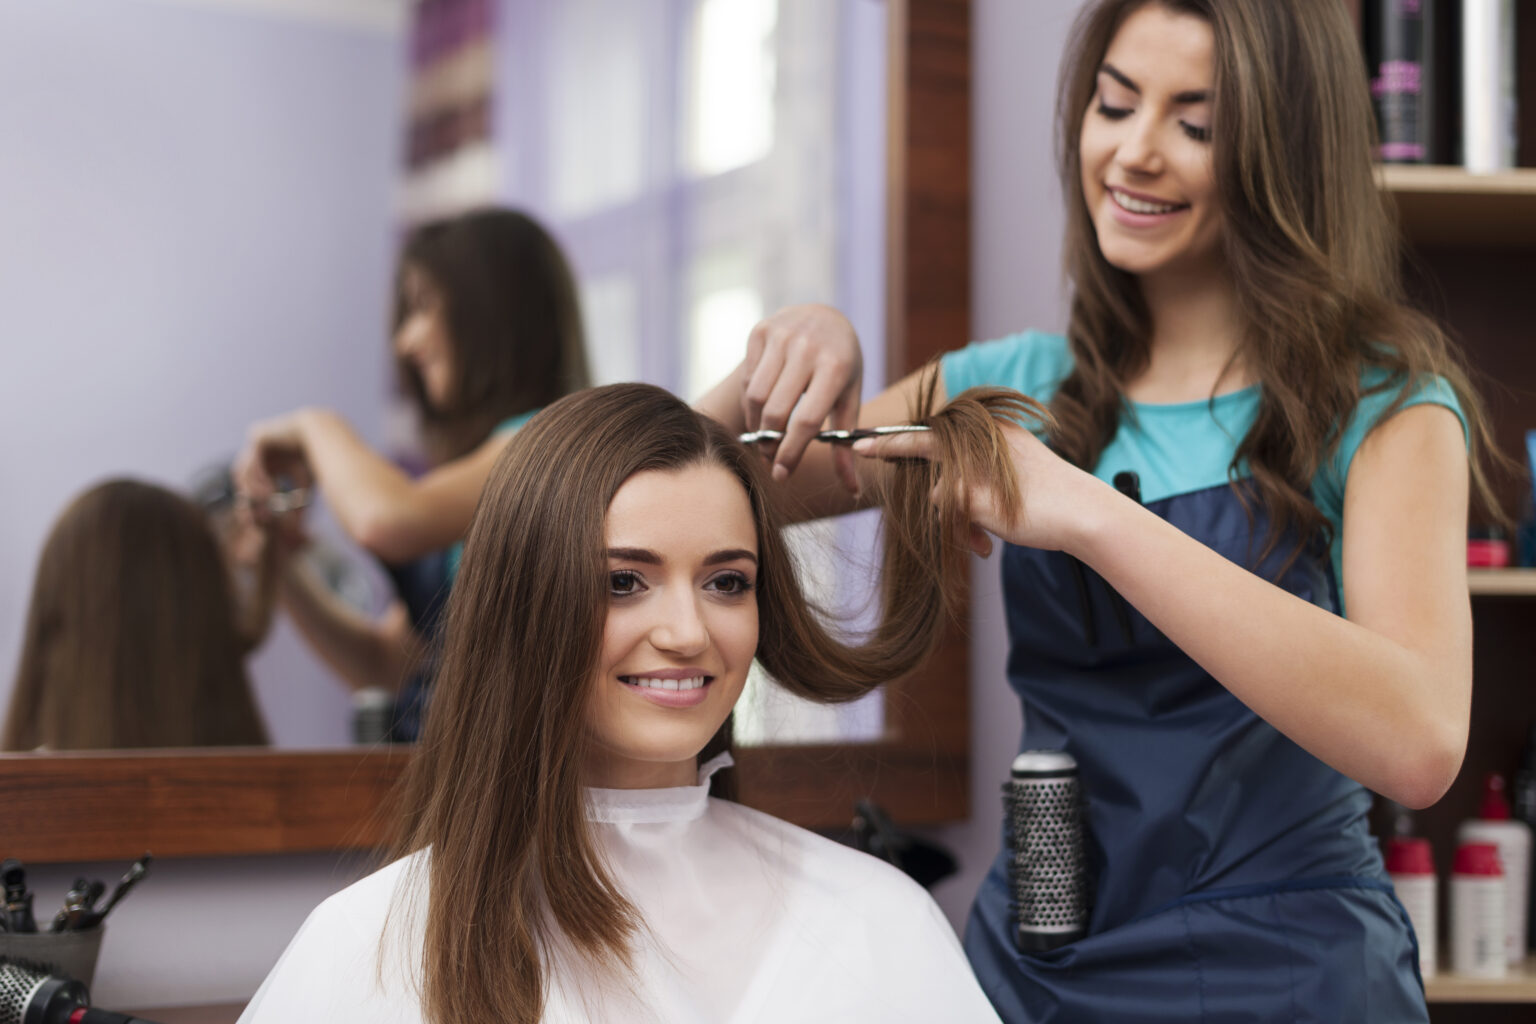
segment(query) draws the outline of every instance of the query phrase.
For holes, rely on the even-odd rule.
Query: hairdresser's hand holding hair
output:
[[[1096,896],[1086,938],[1041,960],[1016,949],[1004,856],[982,887],[966,938],[972,964],[1007,1021],[1239,1019],[1427,1020],[1409,932],[1365,823],[1371,790],[1415,808],[1436,802],[1454,780],[1466,749],[1471,689],[1471,619],[1464,560],[1469,485],[1491,509],[1489,422],[1457,351],[1438,325],[1408,304],[1401,282],[1398,237],[1373,169],[1374,118],[1356,30],[1338,0],[1090,0],[1078,18],[1059,82],[1056,146],[1067,205],[1065,259],[1073,294],[1064,333],[1028,331],[946,353],[932,397],[915,374],[861,406],[860,426],[895,423],[975,386],[1011,387],[1048,405],[1053,419],[1036,437],[1006,427],[1008,463],[1024,489],[1015,503],[996,482],[956,484],[944,450],[920,436],[864,443],[856,472],[867,485],[887,459],[926,455],[950,478],[935,493],[969,500],[974,528],[1011,542],[1000,557],[1010,638],[1009,681],[1024,702],[1023,748],[1065,749],[1080,766]],[[735,427],[749,386],[776,409],[831,416],[830,384],[810,392],[812,353],[843,350],[852,334],[831,314],[789,311],[766,322],[790,325],[785,360],[764,359],[723,382],[700,406]],[[800,463],[782,484],[806,516],[836,514],[859,504],[837,481],[828,444],[789,451]],[[1117,993],[1139,993],[1134,1011]]]
[[[1049,413],[1033,404],[1016,406],[1015,415],[999,425],[999,446],[992,473],[975,473],[963,482],[945,474],[944,468],[956,461],[934,434],[917,432],[860,440],[851,447],[857,457],[898,464],[916,460],[933,464],[936,478],[934,501],[940,500],[938,489],[953,491],[960,506],[968,511],[967,535],[971,550],[984,558],[992,553],[992,536],[1011,544],[1045,550],[1069,550],[1085,524],[1084,510],[1115,492],[1107,484],[1060,458],[1037,436],[1053,423]],[[935,404],[931,398],[918,403],[920,407]],[[930,379],[937,379],[937,366],[930,373]]]
[[[459,549],[486,480],[508,439],[538,409],[589,382],[575,282],[556,241],[530,217],[516,211],[489,209],[422,226],[411,234],[401,254],[395,289],[392,345],[403,384],[418,414],[430,467],[413,477],[367,443],[339,414],[323,408],[304,408],[253,424],[235,468],[237,484],[254,509],[265,511],[278,486],[316,489],[352,540],[381,559],[394,579],[399,598],[379,619],[369,619],[339,600],[297,559],[283,575],[282,602],[315,650],[352,689],[407,687],[400,733],[413,739],[428,671],[419,664],[424,651],[430,654],[442,601],[457,571]]]
[[[998,1022],[936,905],[914,881],[882,862],[732,802],[731,714],[755,657],[783,688],[821,704],[854,700],[926,658],[965,584],[964,509],[953,495],[933,503],[934,465],[906,462],[882,479],[880,497],[888,517],[879,624],[856,645],[831,630],[802,594],[764,467],[728,431],[657,387],[632,383],[588,390],[551,405],[509,444],[489,481],[466,546],[464,571],[451,599],[446,650],[425,735],[410,771],[398,861],[326,901],[310,918],[246,1010],[242,1022],[502,1021],[511,1024],[657,1024],[683,1021]],[[1042,413],[1022,396],[991,390],[958,400],[931,421],[951,476],[1011,481],[998,422]]]

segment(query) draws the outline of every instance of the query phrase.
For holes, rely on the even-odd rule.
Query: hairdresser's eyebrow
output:
[[[1134,81],[1112,65],[1106,62],[1100,66],[1100,72],[1109,76],[1121,85],[1140,96],[1141,91],[1138,85]],[[1205,90],[1190,90],[1177,93],[1172,97],[1174,103],[1184,105],[1202,103],[1209,99],[1209,93]]]
[[[744,549],[727,549],[712,553],[704,559],[704,565],[709,566],[736,561],[745,560],[757,564],[757,557],[752,551]]]

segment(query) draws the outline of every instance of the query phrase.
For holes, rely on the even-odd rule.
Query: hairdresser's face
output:
[[[1214,86],[1213,34],[1206,20],[1149,3],[1130,13],[1114,37],[1098,70],[1096,91],[1085,114],[1080,136],[1082,187],[1101,251],[1111,265],[1137,275],[1201,273],[1219,267],[1222,225],[1210,149],[1211,118],[1209,98]]]
[[[403,315],[394,337],[394,347],[397,357],[413,365],[422,380],[428,402],[435,408],[445,408],[453,396],[454,353],[448,330],[444,297],[437,283],[420,268],[407,265],[402,276]]]
[[[605,528],[608,563],[608,604],[596,688],[588,716],[594,751],[585,771],[587,784],[608,788],[650,788],[696,784],[695,757],[725,721],[742,691],[758,639],[756,529],[748,494],[737,478],[720,465],[703,463],[678,470],[640,472],[621,485],[608,510]]]

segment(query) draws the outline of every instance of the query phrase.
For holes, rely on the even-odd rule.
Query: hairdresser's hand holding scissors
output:
[[[1095,521],[1094,510],[1105,508],[1105,503],[1124,499],[1109,486],[1056,455],[1031,431],[1012,423],[1003,426],[1019,489],[1019,501],[1015,507],[1000,499],[989,480],[972,483],[966,502],[971,512],[970,546],[984,558],[993,549],[990,534],[1016,545],[1075,553]],[[890,460],[920,458],[931,461],[937,456],[933,434],[922,431],[858,440],[852,451],[862,457]]]
[[[848,430],[858,425],[862,376],[862,357],[854,328],[840,312],[828,306],[811,304],[785,308],[764,319],[751,331],[746,357],[732,376],[740,381],[739,432],[764,429],[782,431],[784,435],[773,454],[773,476],[782,482],[798,467],[815,435],[825,427]],[[845,445],[833,445],[831,454],[836,477],[850,494],[859,492],[852,454]],[[705,411],[729,424],[721,409],[711,407],[708,399],[700,403]]]
[[[313,482],[313,474],[309,465],[297,413],[259,421],[249,429],[245,445],[233,464],[232,471],[237,492],[248,501],[256,512],[258,520],[265,521],[270,515],[288,510],[272,508],[272,502],[279,489],[278,479],[293,488],[309,488]]]

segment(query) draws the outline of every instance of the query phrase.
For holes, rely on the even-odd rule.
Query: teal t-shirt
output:
[[[508,436],[514,433],[528,422],[540,409],[535,409],[509,418],[501,422],[494,428],[489,436],[493,437]],[[447,582],[451,586],[456,578],[462,557],[463,540],[455,542],[446,552],[446,563]]]
[[[1254,422],[1259,408],[1260,388],[1255,385],[1207,400],[1169,404],[1128,403],[1117,431],[1093,470],[1095,476],[1111,483],[1116,473],[1128,470],[1137,473],[1144,503],[1229,483],[1229,469],[1239,444]],[[1068,342],[1063,335],[1029,331],[947,352],[941,359],[945,386],[950,397],[975,386],[1004,386],[1048,403],[1073,366]],[[1353,457],[1370,430],[1401,390],[1388,389],[1363,396],[1343,431],[1337,451],[1314,479],[1311,498],[1332,526],[1331,561],[1342,602],[1342,529],[1345,483]],[[1433,403],[1453,410],[1467,433],[1466,418],[1449,383],[1438,377],[1425,382],[1406,398],[1403,407]],[[1362,375],[1362,391],[1382,383],[1386,372],[1372,367]]]

